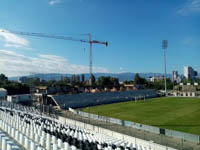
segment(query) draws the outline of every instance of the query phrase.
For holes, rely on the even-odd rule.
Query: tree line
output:
[[[0,74],[0,87],[3,88],[7,89],[8,93],[8,95],[22,94],[26,94],[30,93],[30,88],[37,86],[73,86],[71,87],[78,86],[103,86],[101,87],[108,86],[118,86],[120,85],[119,80],[118,78],[107,76],[100,76],[97,80],[93,74],[92,74],[89,80],[86,80],[84,74],[80,75],[73,75],[70,77],[63,77],[59,80],[51,80],[45,81],[47,80],[41,80],[40,78],[34,77],[27,78],[27,79],[26,83],[21,83],[13,81],[9,81],[7,77],[3,74]],[[152,89],[159,90],[164,89],[165,83],[164,85],[164,81],[157,81],[153,82],[149,81],[144,78],[140,77],[140,76],[137,72],[132,80],[125,80],[124,79],[123,84],[140,84],[144,85],[148,89]],[[167,89],[173,89],[173,87],[178,84],[176,82],[172,82],[168,77],[167,79]],[[191,83],[196,82],[200,84],[200,79],[198,78],[194,81],[185,79],[184,78],[183,83]]]
[[[5,74],[0,74],[0,87],[6,89],[8,93],[8,95],[24,94],[28,94],[30,92],[30,88],[29,87],[27,84],[23,84],[16,82],[10,81],[7,79],[9,78],[4,75]]]

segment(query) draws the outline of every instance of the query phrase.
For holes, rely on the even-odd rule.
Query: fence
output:
[[[92,119],[98,120],[110,123],[117,124],[123,126],[135,128],[135,129],[147,131],[152,133],[164,135],[170,137],[178,138],[184,140],[196,143],[200,143],[200,136],[198,135],[191,134],[177,131],[166,129],[164,129],[152,126],[141,124],[133,122],[123,120],[101,116],[84,112],[75,110],[71,108],[68,110],[75,114]]]
[[[117,137],[125,141],[128,141],[134,144],[135,145],[142,145],[146,147],[149,147],[149,149],[156,150],[176,150],[176,149],[165,146],[155,143],[152,141],[148,141],[133,137],[123,134],[113,131],[96,126],[89,124],[74,120],[67,118],[66,118],[59,116],[58,119],[59,122],[63,124],[70,124],[70,125],[82,127],[84,129],[94,131],[98,133],[99,133],[115,137]],[[69,110],[73,111],[75,110],[71,109]]]

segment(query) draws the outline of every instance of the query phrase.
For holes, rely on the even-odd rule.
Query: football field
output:
[[[137,102],[133,101],[118,103],[97,106],[86,108],[80,109],[83,111],[104,116],[121,119],[122,120],[126,120],[135,122],[143,124],[155,126],[184,132],[200,135],[200,98],[181,98],[169,97],[166,97],[162,98],[157,98],[149,99],[145,101],[142,100]]]

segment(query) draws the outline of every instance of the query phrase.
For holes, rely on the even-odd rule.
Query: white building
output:
[[[152,76],[154,77],[150,77],[149,79],[151,82],[162,81],[166,78],[163,76]]]
[[[187,79],[192,79],[193,80],[197,75],[197,70],[196,72],[193,68],[189,66],[185,66],[184,69],[184,77]]]
[[[7,97],[7,101],[17,103],[30,103],[32,101],[32,97],[31,94],[23,94],[21,95],[8,95]]]
[[[25,77],[19,77],[18,80],[19,83],[26,83],[28,79],[28,78],[24,76]]]
[[[3,88],[0,88],[0,100],[5,100],[7,95],[7,90]]]
[[[172,71],[172,82],[177,81],[178,75],[178,71]]]

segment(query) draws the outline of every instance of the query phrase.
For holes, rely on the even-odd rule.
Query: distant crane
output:
[[[90,33],[84,35],[88,35],[89,39],[88,37],[88,40],[76,38],[71,37],[61,36],[50,34],[40,33],[24,32],[18,31],[4,30],[0,30],[0,32],[9,33],[11,33],[21,35],[32,36],[39,37],[50,38],[57,39],[66,40],[77,41],[82,42],[89,43],[90,47],[89,65],[89,72],[91,77],[92,73],[92,44],[102,44],[106,46],[106,47],[108,46],[108,42],[107,41],[105,42],[98,41],[94,40],[93,41]]]

